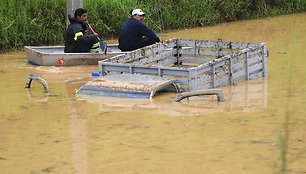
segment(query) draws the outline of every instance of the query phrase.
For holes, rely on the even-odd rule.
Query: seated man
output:
[[[128,19],[123,25],[120,30],[119,37],[119,46],[118,46],[121,51],[130,51],[150,45],[160,41],[159,37],[155,34],[155,32],[150,29],[144,24],[142,22],[143,18],[144,20],[145,13],[140,9],[136,9],[132,11],[131,18]]]
[[[100,42],[98,38],[98,34],[94,32],[93,34],[88,34],[87,29],[88,31],[87,18],[87,11],[82,8],[78,8],[80,9],[76,9],[74,16],[75,17],[69,17],[70,24],[67,29],[64,36],[65,43],[65,47],[64,52],[67,53],[81,53],[88,52],[97,53],[99,52]]]

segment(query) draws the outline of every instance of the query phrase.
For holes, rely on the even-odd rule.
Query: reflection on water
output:
[[[269,79],[259,79],[221,88],[224,92],[225,102],[218,103],[215,96],[202,96],[185,99],[180,102],[170,102],[176,94],[163,92],[152,100],[142,100],[99,98],[75,95],[75,90],[91,78],[91,72],[98,71],[98,66],[54,67],[37,67],[27,64],[24,52],[19,52],[0,55],[0,88],[1,92],[0,103],[0,173],[78,173],[82,174],[107,173],[174,173],[178,174],[195,173],[259,173],[263,174],[280,173],[306,173],[306,147],[306,117],[306,94],[304,90],[306,86],[305,50],[306,38],[306,13],[279,17],[223,24],[218,26],[183,30],[161,34],[161,39],[178,38],[213,40],[221,38],[225,41],[256,42],[266,42],[269,50]],[[30,89],[26,91],[24,87],[29,74],[38,75],[47,81],[51,94],[46,97],[42,86],[34,81]]]
[[[89,78],[91,74],[91,71],[95,71],[99,68],[96,66],[76,66],[66,67],[46,66],[27,66],[26,69],[29,69],[29,74],[34,74],[39,76],[49,82],[53,83],[74,81],[80,79],[84,79],[84,81],[88,81],[87,80],[83,78]]]
[[[36,96],[33,94],[32,93],[30,89],[25,89],[29,99],[35,102],[47,102],[49,97],[49,95],[47,94],[42,95],[44,96]]]

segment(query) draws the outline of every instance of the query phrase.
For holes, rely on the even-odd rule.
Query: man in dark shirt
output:
[[[95,53],[99,52],[99,50],[100,42],[98,38],[98,34],[94,32],[93,34],[89,34],[87,30],[88,30],[87,19],[87,11],[82,8],[78,8],[80,9],[76,9],[74,16],[75,17],[69,17],[70,24],[67,29],[64,36],[65,43],[65,47],[64,52],[67,53],[75,53],[90,52]]]
[[[145,13],[140,9],[134,9],[132,12],[132,17],[127,20],[123,25],[120,30],[119,37],[119,46],[118,46],[121,51],[130,51],[150,45],[160,41],[159,37],[155,34],[155,32],[148,28],[142,21],[144,19]]]

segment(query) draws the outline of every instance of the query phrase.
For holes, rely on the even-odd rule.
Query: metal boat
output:
[[[28,63],[35,65],[44,66],[63,66],[86,65],[97,65],[98,61],[110,58],[110,57],[124,53],[118,48],[118,44],[110,44],[108,45],[107,46],[107,50],[106,55],[102,50],[98,53],[64,53],[64,46],[25,46],[25,51],[28,61]]]

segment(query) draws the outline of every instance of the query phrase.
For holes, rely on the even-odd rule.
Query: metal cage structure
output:
[[[268,76],[268,52],[267,45],[263,43],[229,42],[218,39],[217,41],[178,39],[172,39],[130,52],[112,57],[98,62],[100,76],[115,72],[120,73],[138,74],[155,75],[170,79],[175,79],[178,83],[182,91],[193,91],[213,88],[226,85],[232,85],[239,82]]]

